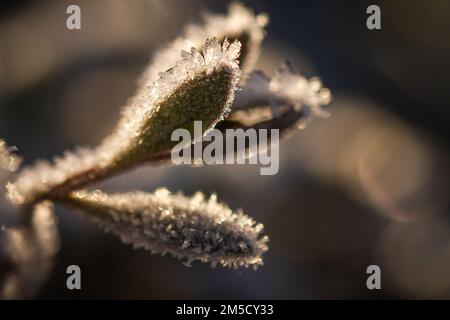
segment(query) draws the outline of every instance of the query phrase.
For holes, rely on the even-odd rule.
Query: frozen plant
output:
[[[262,256],[268,249],[268,238],[263,232],[263,226],[239,210],[233,211],[213,195],[207,199],[200,191],[191,197],[179,193],[173,194],[165,189],[159,189],[154,193],[135,192],[108,194],[98,190],[90,190],[93,184],[146,163],[155,165],[164,162],[170,163],[170,151],[176,142],[171,141],[171,134],[175,129],[184,128],[192,132],[194,121],[202,121],[205,134],[214,127],[223,130],[231,128],[279,129],[282,136],[316,116],[322,117],[328,115],[324,108],[331,100],[330,90],[323,88],[319,78],[305,79],[285,63],[272,79],[259,71],[254,71],[269,18],[264,14],[257,15],[239,3],[233,3],[226,15],[205,15],[204,25],[189,25],[181,36],[157,52],[139,82],[137,93],[124,108],[121,117],[112,133],[95,148],[68,151],[51,162],[42,160],[13,174],[5,184],[5,178],[18,168],[20,160],[4,142],[0,140],[0,178],[8,200],[17,207],[21,217],[19,226],[2,227],[2,244],[0,254],[9,261],[10,272],[1,289],[2,297],[32,296],[51,266],[51,259],[59,247],[56,221],[52,209],[54,203],[67,207],[105,231],[118,236],[123,242],[163,255],[168,253],[190,265],[194,260],[227,267],[257,267],[263,264]],[[29,264],[39,266],[40,276],[31,280]]]

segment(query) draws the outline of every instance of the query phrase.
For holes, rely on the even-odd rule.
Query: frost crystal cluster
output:
[[[120,237],[123,242],[163,255],[167,253],[189,264],[195,260],[225,267],[257,267],[263,264],[263,255],[268,249],[268,237],[263,234],[263,226],[238,210],[234,212],[224,204],[218,202],[215,195],[207,199],[200,192],[189,198],[180,193],[174,194],[165,189],[159,189],[154,193],[135,192],[112,194],[88,190],[93,184],[144,163],[157,164],[170,158],[170,152],[175,142],[171,142],[171,134],[176,129],[182,128],[193,131],[194,121],[202,121],[203,135],[215,127],[221,130],[229,127],[279,129],[282,133],[302,124],[310,115],[319,117],[329,115],[324,108],[331,100],[331,95],[318,78],[306,79],[285,64],[271,79],[255,69],[268,18],[265,14],[256,15],[249,9],[238,3],[233,3],[225,15],[206,14],[202,25],[188,25],[183,34],[156,53],[140,80],[136,94],[127,103],[113,132],[96,147],[66,152],[51,162],[42,160],[11,175],[20,166],[20,159],[12,153],[13,149],[0,139],[0,189],[6,186],[8,200],[22,213],[20,226],[2,227],[0,254],[10,261],[11,272],[9,278],[0,284],[2,297],[30,296],[35,288],[42,282],[51,265],[51,261],[59,246],[53,209],[53,202],[70,208],[105,231]],[[37,268],[39,277],[30,278],[30,268]]]
[[[221,41],[228,39],[229,41],[238,40],[242,45],[241,53],[239,58],[241,69],[247,72],[251,71],[254,67],[259,57],[261,44],[265,36],[265,32],[264,28],[268,22],[268,18],[266,14],[255,15],[251,10],[238,3],[234,3],[229,6],[229,11],[227,15],[210,14],[204,14],[204,21],[203,25],[193,24],[186,25],[183,35],[168,44],[155,54],[149,67],[145,72],[141,79],[142,86],[153,80],[158,79],[158,75],[161,70],[166,70],[172,67],[178,59],[181,51],[193,48],[200,50],[206,38],[215,38]]]

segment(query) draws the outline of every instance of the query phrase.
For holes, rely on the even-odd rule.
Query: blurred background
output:
[[[284,59],[308,76],[318,75],[333,94],[332,117],[325,119],[316,119],[280,146],[280,172],[274,176],[260,176],[258,166],[174,167],[145,167],[103,183],[100,187],[107,191],[154,190],[160,186],[190,195],[199,189],[209,195],[214,192],[234,209],[239,207],[264,225],[270,240],[270,250],[265,256],[265,265],[257,271],[214,269],[197,262],[190,269],[173,258],[151,255],[124,245],[114,236],[106,235],[63,208],[57,207],[62,245],[53,270],[37,295],[38,299],[59,298],[227,299],[398,298],[450,299],[449,123],[450,119],[450,1],[274,1],[244,1],[258,13],[265,12],[271,17],[259,67],[271,75]],[[185,23],[200,21],[202,9],[225,13],[228,1],[139,0],[28,1],[0,2],[0,137],[17,146],[27,165],[39,158],[50,158],[76,146],[95,146],[111,129],[117,120],[121,108],[134,92],[137,80],[155,50],[180,34]],[[66,290],[66,267],[72,264],[80,265],[82,272],[82,290]],[[381,9],[382,30],[371,31],[366,28],[366,7],[377,3]],[[74,3],[81,7],[81,31],[69,31],[66,27],[66,7]],[[381,290],[368,291],[366,269],[371,263],[381,266]],[[4,202],[0,206],[0,222],[11,218],[11,209]]]

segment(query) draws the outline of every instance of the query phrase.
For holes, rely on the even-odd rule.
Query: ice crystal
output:
[[[152,159],[166,152],[175,144],[170,138],[172,131],[178,128],[193,130],[193,120],[202,120],[205,131],[211,128],[226,115],[234,98],[234,94],[240,75],[240,71],[237,60],[240,50],[240,42],[234,41],[231,45],[226,39],[221,46],[216,39],[210,39],[205,42],[202,53],[193,48],[188,52],[182,51],[180,60],[168,71],[161,73],[158,80],[140,89],[137,94],[124,109],[122,117],[113,133],[96,149],[80,149],[75,152],[66,152],[64,156],[56,158],[53,164],[46,161],[39,161],[35,166],[22,170],[16,180],[8,186],[8,197],[13,203],[20,204],[32,202],[47,195],[51,191],[56,189],[60,195],[73,188],[82,186],[86,181],[91,182],[99,178]]]
[[[168,253],[177,258],[186,260],[188,265],[193,261],[209,262],[214,266],[218,264],[227,267],[256,267],[262,264],[262,254],[267,251],[268,238],[262,234],[263,226],[244,214],[240,211],[234,212],[224,204],[218,202],[214,194],[208,200],[199,192],[192,197],[186,197],[180,193],[172,194],[166,189],[158,189],[154,194],[139,192],[116,194],[105,194],[98,190],[94,192],[76,191],[65,202],[79,210],[85,218],[91,221],[104,230],[120,237],[124,243],[130,243],[136,248],[143,248],[155,253],[164,254]]]
[[[159,71],[166,70],[174,65],[177,59],[181,50],[187,50],[193,47],[201,51],[204,39],[213,37],[220,40],[228,39],[230,41],[235,40],[239,40],[242,44],[241,54],[239,59],[241,68],[245,74],[251,73],[256,63],[260,53],[260,46],[265,36],[265,32],[264,28],[268,22],[268,16],[265,14],[254,15],[253,11],[238,2],[231,4],[227,15],[213,14],[204,14],[204,25],[192,24],[187,25],[183,35],[177,38],[154,55],[150,66],[141,78],[141,83],[144,84],[157,79]]]

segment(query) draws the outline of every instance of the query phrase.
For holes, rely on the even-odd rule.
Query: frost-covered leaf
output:
[[[248,111],[260,107],[270,107],[272,112],[272,116],[276,117],[281,114],[286,108],[298,111],[302,110],[305,114],[309,113],[318,117],[325,117],[330,114],[324,107],[331,102],[332,97],[329,89],[325,88],[319,78],[315,77],[308,79],[293,71],[289,64],[284,64],[271,79],[259,71],[253,72],[250,76],[247,84],[237,96],[232,108],[233,113],[242,110]]]
[[[291,67],[287,64],[284,64],[270,81],[269,87],[271,92],[272,92],[277,96],[293,105],[296,110],[300,110],[302,108],[309,108],[314,115],[322,117],[330,115],[323,107],[331,102],[332,97],[329,89],[323,87],[321,80],[317,77],[307,79],[301,75],[293,71]]]
[[[207,40],[203,47],[203,54],[192,48],[190,53],[183,51],[180,60],[168,71],[161,73],[158,80],[141,88],[137,94],[124,109],[122,117],[113,133],[96,149],[80,149],[75,152],[67,152],[64,156],[56,158],[53,164],[41,160],[34,166],[21,171],[14,183],[8,185],[8,196],[13,203],[20,204],[34,202],[41,199],[62,196],[71,190],[152,159],[168,152],[176,142],[171,141],[171,134],[175,129],[185,128],[193,132],[193,121],[198,120],[203,121],[203,128],[206,132],[226,115],[234,98],[235,89],[241,73],[237,61],[240,50],[240,43],[236,41],[231,44],[227,41],[220,45],[218,40]]]
[[[204,22],[202,25],[192,24],[186,26],[184,34],[177,38],[155,54],[149,67],[145,72],[140,81],[143,85],[157,79],[160,71],[172,67],[177,60],[181,50],[188,50],[193,47],[201,51],[205,38],[215,38],[222,42],[226,38],[230,41],[237,40],[242,43],[241,53],[239,60],[241,69],[245,74],[249,74],[253,69],[259,57],[261,44],[265,36],[265,32],[264,28],[268,22],[268,16],[264,14],[255,15],[252,10],[238,2],[230,4],[228,14],[224,15],[218,14],[204,14]]]
[[[116,131],[99,147],[99,152],[105,154],[114,153],[114,166],[147,160],[166,152],[178,142],[171,141],[170,137],[173,131],[178,128],[185,128],[193,132],[193,122],[200,119],[205,130],[212,128],[218,121],[222,120],[229,109],[234,98],[234,93],[240,73],[236,59],[239,55],[240,43],[235,41],[230,45],[224,40],[222,48],[217,40],[207,40],[204,46],[203,55],[193,48],[190,53],[182,51],[183,60],[170,70],[162,74],[160,80],[155,82],[149,89],[149,93],[142,100],[137,99],[133,105],[126,109]]]
[[[90,193],[86,191],[76,191],[63,202],[79,210],[86,219],[93,222],[104,230],[120,237],[123,242],[132,244],[136,248],[145,248],[153,253],[164,254],[168,253],[177,258],[186,260],[188,264],[196,260],[210,263],[214,266],[218,264],[228,267],[256,267],[262,264],[262,254],[267,251],[268,238],[262,234],[263,225],[257,223],[240,211],[234,212],[225,205],[217,201],[215,194],[206,200],[202,193],[197,193],[192,197],[187,197],[181,194],[172,194],[165,189],[159,189],[154,194],[139,192],[135,192],[119,194],[107,194],[97,191]]]
[[[0,299],[17,299],[32,298],[45,280],[53,265],[53,257],[59,248],[59,236],[57,230],[57,225],[56,218],[53,213],[53,205],[49,202],[43,202],[30,209],[31,219],[30,225],[26,226],[20,226],[5,228],[4,226],[0,235],[0,255],[2,256],[1,263],[4,263],[6,271],[0,284]]]

